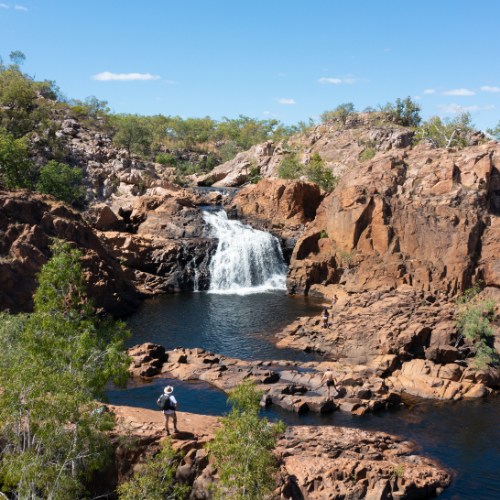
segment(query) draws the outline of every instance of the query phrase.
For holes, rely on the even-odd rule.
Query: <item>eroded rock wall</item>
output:
[[[98,238],[79,213],[71,209],[51,196],[23,190],[11,191],[0,188],[0,310],[8,309],[11,313],[28,312],[33,308],[33,294],[37,286],[36,275],[51,256],[50,246],[54,237],[68,242],[83,253],[82,264],[88,293],[94,300],[98,310],[107,312],[118,316],[132,312],[139,304],[139,295],[134,286],[127,278],[119,263],[111,257]]]

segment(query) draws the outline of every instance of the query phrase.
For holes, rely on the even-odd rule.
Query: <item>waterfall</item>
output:
[[[233,293],[242,295],[270,290],[286,290],[285,280],[287,269],[278,239],[265,232],[257,230],[236,220],[229,220],[225,211],[221,210],[216,212],[203,211],[203,217],[210,227],[210,236],[218,239],[218,246],[210,264],[210,293]]]

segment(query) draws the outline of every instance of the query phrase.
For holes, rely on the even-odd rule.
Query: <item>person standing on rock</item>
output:
[[[336,384],[334,378],[333,373],[329,367],[327,367],[326,371],[323,376],[320,382],[320,387],[324,385],[324,381],[326,381],[327,388],[328,394],[328,399],[330,399],[330,388],[333,387],[337,393]]]
[[[164,416],[165,420],[165,426],[166,434],[170,436],[168,425],[170,417],[174,418],[173,419],[174,429],[174,433],[178,433],[177,424],[177,420],[176,411],[178,407],[178,404],[175,398],[172,394],[174,390],[172,386],[167,386],[164,390],[164,392],[157,401],[157,403]]]
[[[338,301],[338,298],[335,294],[332,299],[332,307],[335,306]]]
[[[327,309],[325,308],[322,313],[323,323],[322,328],[328,328],[328,324],[329,314]]]

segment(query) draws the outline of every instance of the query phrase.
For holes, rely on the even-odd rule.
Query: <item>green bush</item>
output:
[[[366,149],[360,154],[360,160],[361,162],[365,162],[375,157],[376,153],[376,152],[375,148],[371,147]]]
[[[85,486],[96,471],[103,470],[111,465],[109,433],[115,425],[114,414],[98,410],[98,400],[105,400],[109,382],[114,382],[117,387],[126,387],[130,362],[124,343],[130,334],[123,323],[97,317],[85,292],[85,279],[81,263],[82,253],[71,249],[69,244],[56,241],[52,248],[52,257],[37,276],[39,285],[34,296],[34,311],[29,314],[10,315],[7,311],[0,314],[0,415],[2,442],[0,453],[0,482],[11,491],[9,499],[61,499],[87,498]]]
[[[297,179],[304,175],[304,169],[302,164],[300,163],[296,153],[292,152],[285,157],[278,168],[278,177],[284,179]]]
[[[353,103],[352,102],[341,104],[331,111],[326,111],[320,115],[322,122],[326,122],[330,120],[335,118],[339,118],[343,124],[345,124],[348,116],[355,113],[355,108]]]
[[[310,161],[305,170],[305,174],[310,182],[314,182],[327,191],[333,191],[338,184],[340,177],[335,177],[330,169],[327,168],[318,153],[314,153]]]
[[[5,129],[0,129],[0,179],[3,184],[11,189],[22,188],[33,189],[33,181],[32,162],[28,159],[29,155],[28,148],[28,141],[26,138],[16,139]]]
[[[176,164],[176,160],[174,156],[170,154],[160,153],[158,154],[157,154],[155,159],[156,163],[157,163],[174,167]]]
[[[259,403],[263,393],[255,385],[254,381],[247,379],[230,393],[229,401],[233,404],[232,412],[221,419],[222,427],[216,431],[216,438],[206,446],[215,461],[220,480],[218,484],[213,486],[215,500],[224,499],[247,500],[261,500],[271,494],[276,487],[277,460],[270,451],[275,447],[278,435],[284,432],[286,427],[283,422],[276,422],[271,426],[267,419],[260,419],[259,414],[260,408]]]
[[[163,449],[154,457],[143,459],[139,465],[134,469],[134,473],[131,479],[117,488],[119,500],[163,500],[167,499],[180,500],[185,499],[191,487],[174,483],[178,465],[175,460],[182,458],[183,454],[179,454],[176,458],[176,453],[171,444],[169,438],[164,445]]]
[[[320,239],[324,239],[329,237],[328,236],[325,230],[322,230],[320,234]]]
[[[84,187],[80,185],[83,175],[81,169],[77,168],[71,168],[67,165],[52,160],[45,166],[40,168],[39,177],[36,187],[37,191],[55,196],[55,197],[68,203],[80,202],[84,196],[85,192]]]
[[[484,369],[495,361],[498,354],[496,350],[488,346],[488,339],[493,336],[493,329],[490,323],[496,320],[495,311],[496,303],[494,299],[488,296],[480,296],[480,283],[477,283],[474,288],[465,291],[463,295],[457,299],[458,312],[456,325],[460,335],[474,342],[475,353],[474,366],[478,369]]]

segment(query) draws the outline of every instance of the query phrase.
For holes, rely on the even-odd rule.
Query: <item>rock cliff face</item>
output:
[[[317,209],[326,194],[316,184],[297,180],[284,180],[278,179],[274,180],[264,179],[258,183],[250,185],[242,189],[233,199],[230,205],[225,208],[231,218],[236,218],[256,228],[270,233],[280,239],[284,253],[285,259],[289,262],[293,250],[299,238],[303,234],[306,225],[315,219]]]
[[[344,175],[335,191],[325,198],[318,210],[316,219],[308,228],[295,247],[287,282],[290,293],[312,293],[327,295],[339,284],[347,293],[360,293],[386,286],[410,285],[423,290],[442,293],[452,296],[470,286],[472,279],[482,277],[484,268],[490,286],[499,286],[492,256],[497,240],[497,208],[500,192],[500,146],[496,140],[485,145],[468,148],[458,152],[451,150],[413,150],[396,154],[389,152],[353,169]]]
[[[176,190],[160,196],[142,196],[135,198],[127,197],[111,205],[118,212],[118,216],[105,204],[100,209],[91,209],[89,218],[96,229],[107,228],[112,230],[98,232],[99,237],[110,254],[121,262],[126,270],[128,276],[144,293],[169,293],[183,291],[204,290],[209,286],[208,266],[216,246],[216,241],[205,237],[205,222],[200,211],[196,207],[197,203],[206,203],[197,196],[185,190]],[[115,231],[124,225],[128,227],[128,232]],[[114,224],[107,223],[108,219],[118,221]],[[114,217],[108,217],[111,211]],[[95,211],[101,211],[97,216]]]
[[[414,500],[432,497],[442,492],[451,482],[450,475],[426,458],[414,454],[414,444],[385,433],[370,432],[331,426],[310,427],[306,426],[290,426],[279,440],[274,451],[280,467],[277,487],[272,496],[272,500],[322,500],[345,497],[371,500],[391,497],[406,500]],[[115,498],[113,491],[117,485],[129,479],[141,457],[154,456],[162,446],[163,430],[163,419],[160,412],[120,406],[108,406],[120,421],[114,436],[115,451],[113,465],[94,481],[100,486],[99,493]],[[178,466],[176,480],[192,486],[190,498],[197,500],[211,498],[208,488],[210,484],[218,481],[218,472],[211,458],[203,448],[206,443],[213,439],[218,423],[215,417],[178,412],[179,433],[173,434],[171,442],[174,449],[185,453]]]
[[[98,310],[120,315],[132,312],[139,303],[139,295],[126,276],[119,263],[111,257],[98,238],[78,213],[72,210],[51,196],[25,191],[10,191],[0,188],[0,310],[9,309],[11,313],[31,311],[33,306],[32,297],[37,286],[36,275],[51,256],[50,246],[52,237],[65,240],[83,253],[82,262],[89,295],[94,298]]]

